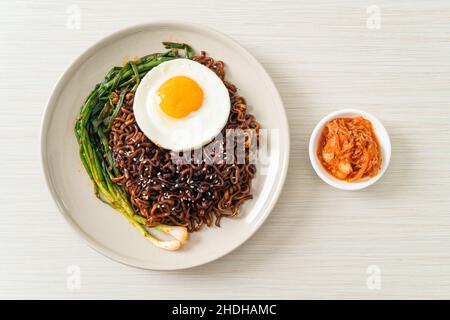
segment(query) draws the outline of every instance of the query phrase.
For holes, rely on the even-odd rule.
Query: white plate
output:
[[[50,191],[61,212],[80,235],[95,249],[106,256],[123,263],[138,267],[157,270],[182,269],[200,265],[216,259],[230,252],[248,239],[261,225],[269,214],[279,195],[286,176],[289,154],[289,137],[287,120],[281,99],[271,79],[259,63],[244,49],[229,37],[205,27],[192,24],[168,22],[155,22],[128,28],[108,36],[91,47],[70,65],[57,84],[50,98],[44,114],[41,131],[41,149],[43,170]],[[238,217],[231,219],[222,219],[222,227],[203,228],[200,232],[193,233],[185,246],[177,252],[171,252],[156,248],[142,237],[121,215],[99,201],[94,195],[92,184],[79,159],[77,143],[73,131],[75,119],[85,98],[113,65],[121,65],[125,57],[139,56],[164,50],[161,41],[187,42],[198,51],[204,50],[213,57],[226,63],[227,79],[237,85],[240,94],[246,98],[250,109],[264,129],[277,129],[278,137],[276,142],[268,143],[268,158],[265,165],[258,164],[258,174],[253,183],[254,199],[245,203]]]

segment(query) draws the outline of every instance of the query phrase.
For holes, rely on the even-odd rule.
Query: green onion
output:
[[[184,50],[184,57],[190,59],[194,57],[194,51],[189,45],[181,43],[163,42],[164,46],[170,50],[164,53],[157,53],[148,55],[141,58],[137,62],[130,61],[123,67],[114,67],[110,69],[101,83],[97,84],[84,103],[77,118],[74,130],[76,138],[80,147],[79,153],[81,161],[86,171],[93,182],[95,195],[103,202],[107,204],[122,214],[145,238],[158,247],[169,250],[177,250],[187,238],[187,228],[170,226],[160,224],[154,228],[171,235],[176,239],[171,241],[162,241],[153,236],[146,227],[147,219],[139,215],[135,212],[128,196],[122,187],[112,182],[113,178],[121,175],[115,164],[107,136],[123,104],[127,88],[132,87],[132,91],[136,91],[142,77],[153,68],[166,61],[183,57],[179,55],[178,50]],[[114,107],[110,97],[112,92],[117,89],[121,89],[119,100]]]

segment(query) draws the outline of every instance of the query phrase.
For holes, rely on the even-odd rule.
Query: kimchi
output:
[[[351,182],[368,177],[374,177],[380,169],[382,161],[378,140],[374,132],[371,122],[361,116],[349,118],[336,118],[326,123],[321,135],[317,152],[318,157],[322,165],[330,174],[339,179]]]

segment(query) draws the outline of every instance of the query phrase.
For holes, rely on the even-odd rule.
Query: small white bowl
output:
[[[386,170],[389,164],[391,156],[391,145],[390,138],[387,131],[379,120],[374,116],[364,111],[353,109],[344,109],[332,113],[323,118],[315,127],[311,135],[309,145],[309,155],[312,166],[321,179],[333,187],[344,190],[359,190],[367,187],[378,181],[382,176]],[[337,179],[326,171],[317,156],[317,150],[320,137],[323,129],[326,122],[339,117],[355,117],[357,116],[361,116],[371,122],[375,133],[378,139],[380,145],[382,160],[382,164],[378,173],[375,177],[362,179],[356,182],[349,182]]]

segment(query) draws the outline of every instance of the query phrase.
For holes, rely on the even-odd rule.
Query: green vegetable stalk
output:
[[[106,75],[103,81],[95,86],[94,90],[89,95],[82,106],[75,125],[75,134],[80,148],[79,152],[81,161],[93,183],[95,195],[102,201],[121,213],[144,237],[158,247],[169,250],[178,250],[187,239],[187,228],[164,225],[158,225],[154,228],[173,236],[175,240],[163,241],[153,236],[145,226],[146,222],[145,218],[135,213],[128,196],[122,187],[112,182],[113,178],[120,175],[114,162],[107,138],[113,122],[122,106],[126,90],[130,89],[135,92],[142,78],[149,71],[163,62],[184,57],[192,60],[195,51],[188,45],[180,43],[164,42],[165,48],[170,50],[164,53],[157,53],[145,56],[136,61],[129,61],[124,67],[113,67]],[[118,88],[123,91],[115,105],[111,99],[111,93]],[[180,50],[184,51],[184,55],[180,56]]]

